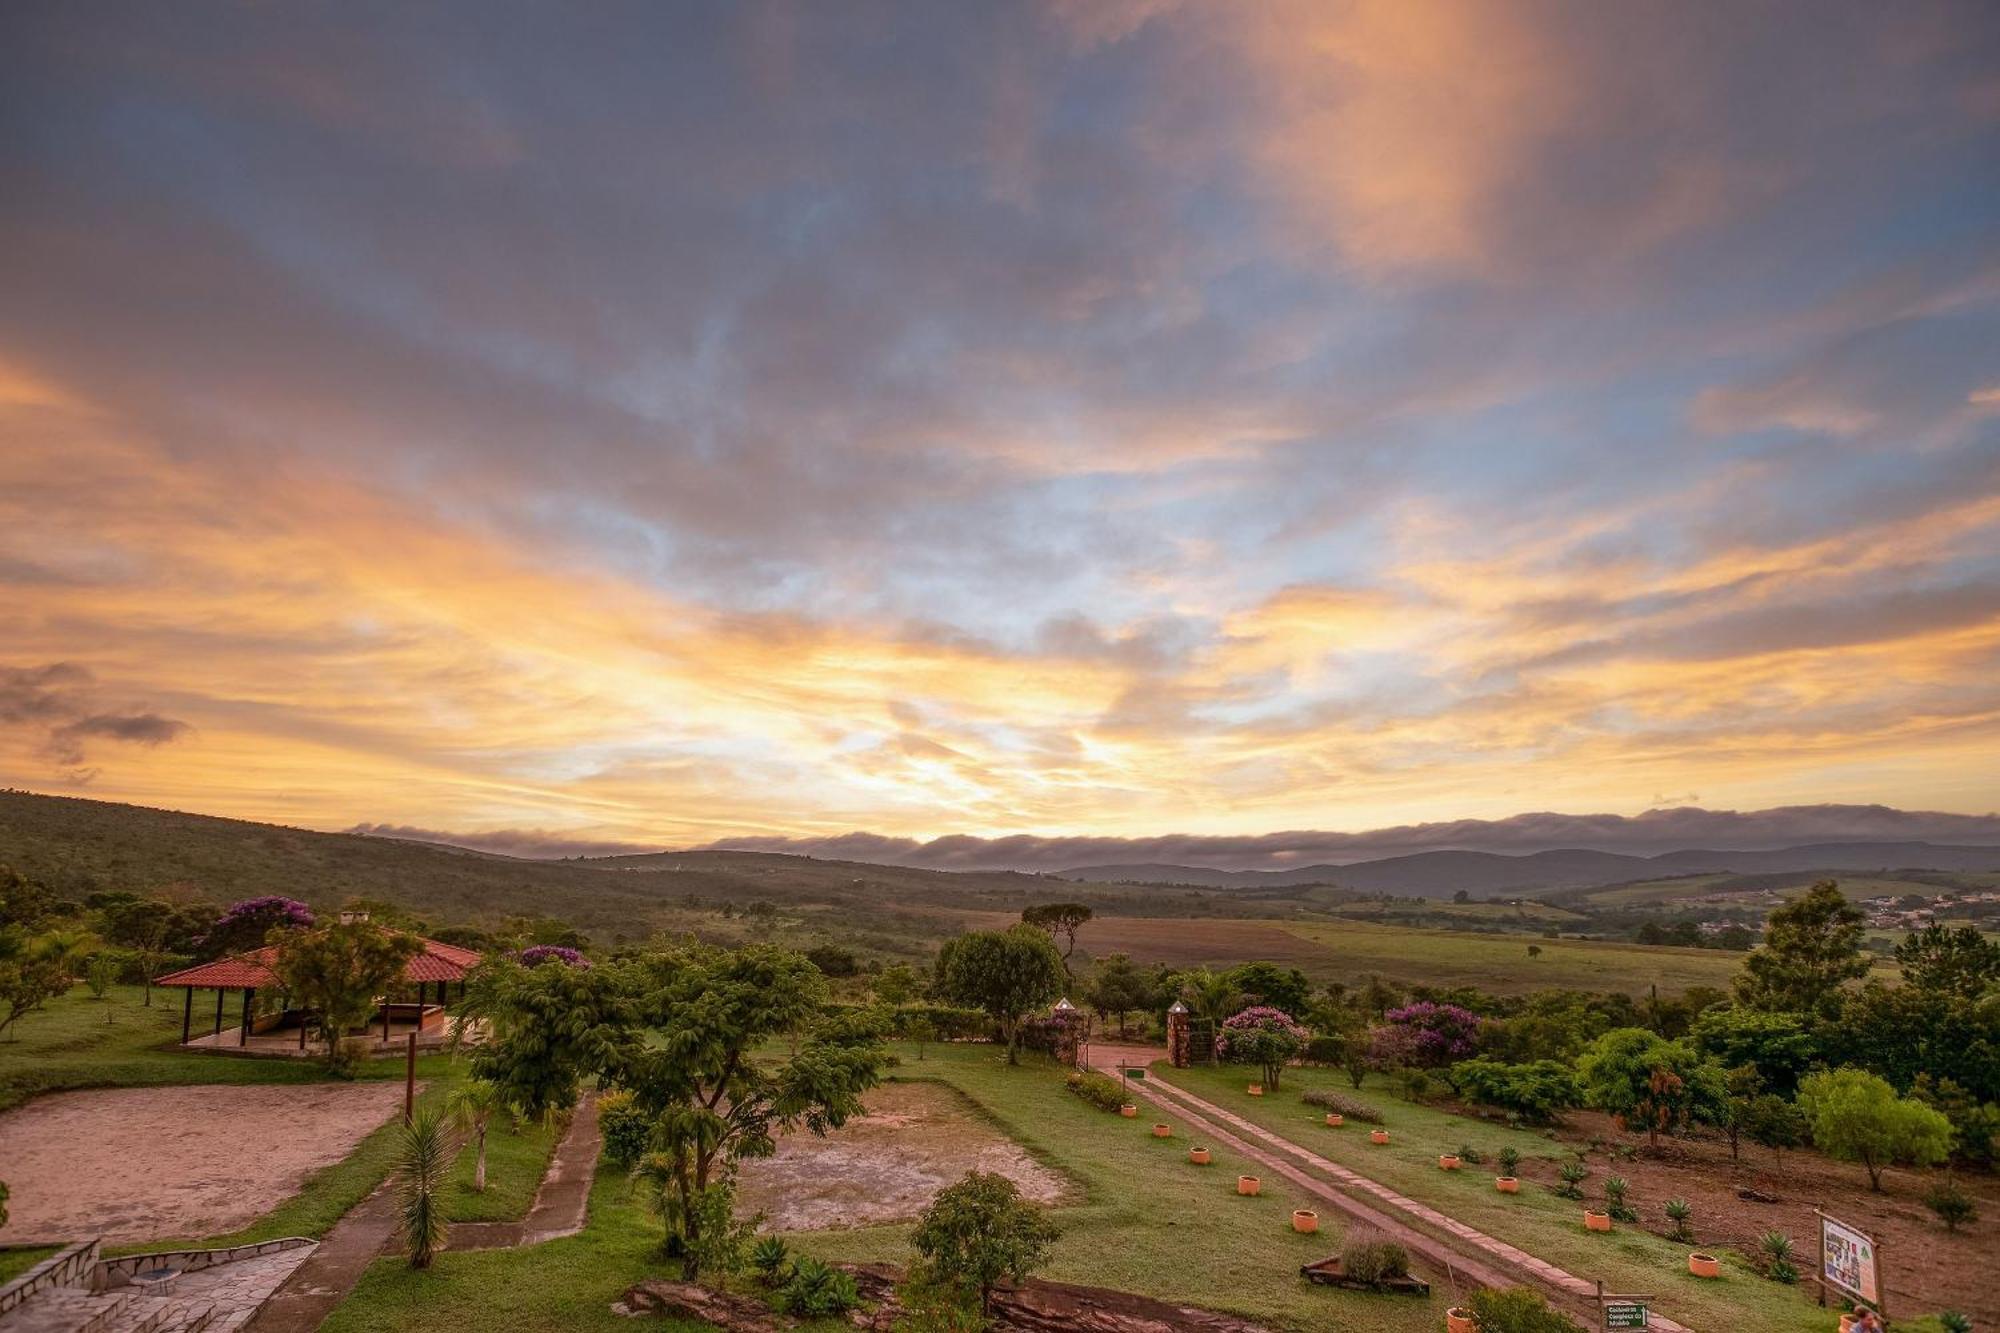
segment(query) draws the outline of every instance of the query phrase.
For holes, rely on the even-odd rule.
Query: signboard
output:
[[[1873,1238],[1858,1230],[1821,1213],[1821,1267],[1823,1283],[1879,1309],[1881,1305],[1878,1256]]]
[[[1643,1301],[1626,1298],[1606,1297],[1603,1304],[1605,1329],[1645,1329],[1648,1325],[1648,1307]]]

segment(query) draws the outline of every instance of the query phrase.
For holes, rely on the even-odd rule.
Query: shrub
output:
[[[1792,1261],[1794,1247],[1788,1236],[1775,1230],[1765,1232],[1758,1243],[1763,1262],[1765,1275],[1772,1280],[1788,1285],[1797,1282],[1798,1272]]]
[[[1589,1175],[1589,1168],[1579,1160],[1562,1163],[1558,1171],[1560,1184],[1554,1191],[1560,1197],[1579,1200],[1583,1198],[1581,1184]]]
[[[1638,1215],[1630,1206],[1627,1200],[1629,1185],[1626,1178],[1615,1176],[1607,1179],[1604,1186],[1608,1213],[1616,1221],[1634,1223],[1638,1221]]]
[[[1408,1256],[1403,1246],[1372,1234],[1357,1232],[1350,1234],[1341,1254],[1342,1273],[1349,1279],[1375,1286],[1408,1275]]]
[[[1126,1094],[1117,1081],[1101,1073],[1077,1071],[1068,1075],[1066,1082],[1069,1089],[1091,1105],[1105,1111],[1117,1112],[1126,1100]]]
[[[1801,1081],[1798,1103],[1810,1124],[1813,1140],[1822,1151],[1835,1159],[1861,1162],[1869,1175],[1871,1189],[1880,1192],[1880,1171],[1891,1162],[1929,1166],[1946,1158],[1954,1132],[1947,1116],[1915,1099],[1898,1097],[1891,1085],[1876,1075],[1848,1066],[1837,1070],[1811,1075]]]
[[[602,1094],[598,1101],[598,1120],[606,1159],[621,1169],[630,1171],[650,1149],[651,1121],[634,1103],[632,1095],[624,1090]]]
[[[1562,1111],[1581,1106],[1581,1095],[1574,1075],[1569,1066],[1553,1059],[1515,1065],[1485,1058],[1462,1061],[1451,1069],[1452,1080],[1466,1099],[1501,1108],[1532,1124],[1548,1124],[1558,1119]]]
[[[790,1251],[782,1239],[774,1236],[760,1239],[752,1249],[750,1260],[751,1267],[765,1286],[774,1287],[782,1285],[789,1276]]]
[[[1369,1124],[1382,1124],[1384,1117],[1378,1108],[1333,1089],[1315,1089],[1305,1093],[1302,1099],[1306,1104],[1339,1114],[1346,1118]]]
[[[1470,1165],[1482,1165],[1486,1159],[1483,1153],[1469,1145],[1462,1144],[1458,1149],[1456,1154],[1463,1163]]]
[[[1414,1103],[1423,1103],[1434,1093],[1434,1082],[1424,1070],[1416,1068],[1404,1068],[1399,1072],[1398,1079],[1400,1094],[1404,1099]]]
[[[1969,1316],[1957,1311],[1944,1311],[1938,1315],[1939,1324],[1944,1333],[1973,1333],[1973,1325]]]
[[[1500,1174],[1505,1177],[1514,1177],[1522,1155],[1511,1146],[1501,1149],[1497,1155],[1497,1163],[1500,1169]]]
[[[1020,1197],[1016,1184],[1002,1175],[973,1171],[939,1193],[921,1216],[910,1240],[923,1259],[924,1277],[939,1284],[953,1286],[975,1296],[982,1315],[990,1308],[990,1292],[1003,1276],[1018,1282],[1043,1262],[1058,1233],[1041,1208]]]
[[[1669,1238],[1682,1242],[1691,1242],[1694,1238],[1690,1223],[1692,1209],[1688,1201],[1683,1198],[1669,1199],[1664,1206],[1664,1213],[1674,1225]]]
[[[1949,1231],[1955,1232],[1959,1226],[1977,1219],[1977,1210],[1974,1200],[1955,1181],[1947,1180],[1925,1195],[1925,1202],[1947,1227]]]
[[[1580,1333],[1579,1325],[1549,1306],[1540,1293],[1524,1286],[1497,1290],[1483,1289],[1472,1294],[1470,1305],[1482,1333]]]
[[[783,1286],[778,1290],[774,1303],[781,1312],[804,1318],[819,1318],[843,1315],[857,1307],[861,1300],[854,1277],[809,1256],[802,1256],[797,1260]]]
[[[1310,1038],[1306,1043],[1302,1058],[1307,1064],[1325,1067],[1339,1066],[1345,1061],[1346,1043],[1342,1037],[1334,1035],[1318,1035]]]

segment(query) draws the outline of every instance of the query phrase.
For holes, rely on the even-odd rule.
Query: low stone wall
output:
[[[228,1263],[313,1244],[311,1238],[287,1237],[269,1241],[215,1249],[183,1250],[130,1255],[96,1262],[90,1285],[92,1289],[98,1291],[129,1284],[136,1273],[152,1269],[170,1268],[189,1273]]]
[[[71,1246],[43,1261],[0,1289],[0,1318],[36,1294],[56,1287],[75,1287],[85,1285],[98,1259],[100,1240],[92,1239]]]

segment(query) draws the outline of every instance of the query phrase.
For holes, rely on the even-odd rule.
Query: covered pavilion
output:
[[[286,1054],[306,1050],[307,1014],[284,1003],[259,1015],[256,1009],[256,993],[281,989],[272,965],[278,949],[267,946],[250,952],[214,960],[156,978],[154,986],[185,989],[182,1048],[251,1050]],[[403,969],[404,994],[378,997],[379,1013],[364,1035],[375,1035],[383,1050],[414,1031],[421,1045],[441,1044],[449,1033],[445,1014],[454,982],[462,997],[465,977],[482,958],[478,952],[425,938]],[[211,989],[216,993],[212,1032],[196,1035],[191,1028],[195,991]],[[241,991],[241,1019],[238,1027],[227,1031],[223,1028],[225,999],[229,991]]]

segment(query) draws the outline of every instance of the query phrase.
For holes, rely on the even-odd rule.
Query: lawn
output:
[[[1714,950],[1646,946],[1605,941],[1540,938],[1412,928],[1349,922],[1331,924],[1288,922],[1284,929],[1319,948],[1315,960],[1298,964],[1310,974],[1353,980],[1372,973],[1394,980],[1443,986],[1468,985],[1504,995],[1551,987],[1642,993],[1656,983],[1662,993],[1675,994],[1697,985],[1726,988],[1741,965],[1741,954]]]
[[[1371,1144],[1363,1126],[1327,1129],[1321,1112],[1300,1102],[1301,1092],[1317,1086],[1353,1092],[1346,1078],[1336,1071],[1301,1069],[1285,1071],[1283,1092],[1261,1098],[1245,1096],[1245,1070],[1230,1067],[1175,1070],[1162,1065],[1155,1068],[1171,1082],[1285,1136],[1327,1158],[1360,1171],[1444,1213],[1588,1279],[1603,1279],[1609,1289],[1653,1293],[1660,1312],[1690,1327],[1748,1333],[1834,1329],[1837,1319],[1809,1303],[1803,1287],[1785,1287],[1757,1277],[1735,1255],[1725,1255],[1724,1278],[1704,1282],[1685,1271],[1690,1247],[1624,1224],[1608,1235],[1584,1230],[1580,1203],[1559,1198],[1531,1176],[1552,1181],[1557,1147],[1536,1131],[1515,1130],[1400,1100],[1382,1079],[1372,1077],[1359,1095],[1381,1110],[1393,1141],[1384,1147]],[[1440,1171],[1436,1157],[1468,1144],[1489,1156],[1510,1145],[1523,1155],[1521,1193],[1509,1197],[1495,1191],[1491,1165]],[[1593,1157],[1585,1194],[1599,1200],[1607,1171],[1603,1159]]]
[[[21,1246],[0,1248],[0,1285],[9,1282],[60,1251],[59,1246]]]
[[[1285,1329],[1366,1328],[1393,1333],[1424,1333],[1440,1325],[1447,1298],[1372,1297],[1313,1286],[1298,1277],[1298,1265],[1339,1250],[1339,1218],[1323,1216],[1321,1235],[1306,1238],[1290,1231],[1289,1213],[1305,1199],[1279,1180],[1267,1180],[1264,1195],[1244,1199],[1233,1192],[1242,1163],[1220,1149],[1205,1169],[1187,1164],[1185,1134],[1162,1141],[1149,1136],[1149,1119],[1130,1120],[1095,1110],[1064,1089],[1061,1071],[1040,1060],[1009,1069],[992,1046],[930,1046],[922,1062],[906,1047],[896,1077],[937,1079],[963,1091],[983,1115],[1043,1161],[1071,1176],[1079,1185],[1080,1201],[1052,1211],[1063,1232],[1044,1277],[1107,1286],[1239,1313]],[[594,1190],[589,1224],[580,1236],[522,1250],[442,1255],[430,1273],[416,1274],[394,1259],[379,1261],[325,1327],[328,1333],[416,1328],[441,1319],[486,1330],[630,1328],[607,1308],[633,1281],[664,1273],[653,1253],[659,1224],[626,1195],[622,1179],[603,1171]],[[796,1248],[834,1260],[908,1262],[907,1224],[790,1235]]]
[[[485,1193],[473,1192],[476,1156],[470,1136],[455,1163],[445,1193],[447,1218],[451,1221],[511,1221],[524,1217],[532,1204],[561,1132],[553,1123],[525,1124],[517,1129],[505,1115],[497,1115],[490,1121],[486,1139],[487,1175]]]

